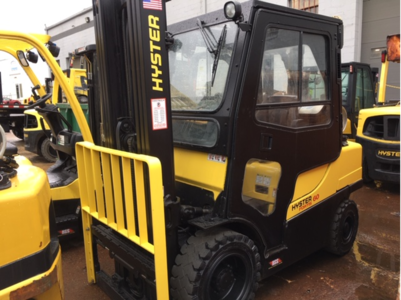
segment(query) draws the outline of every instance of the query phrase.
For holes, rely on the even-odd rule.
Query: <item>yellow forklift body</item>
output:
[[[50,194],[50,190],[46,174],[43,170],[32,166],[20,166],[18,169],[18,176],[11,178],[12,188],[2,191],[1,202],[2,207],[8,208],[0,210],[0,219],[2,224],[0,227],[0,235],[2,238],[2,244],[8,247],[2,247],[0,259],[0,267],[8,263],[8,262],[17,260],[29,253],[34,253],[45,248],[50,241],[48,222],[45,222],[44,218],[48,218],[48,211],[49,203],[42,200],[45,199],[51,199]],[[45,229],[35,224],[47,224]],[[12,191],[13,198],[7,196],[7,193]],[[15,247],[15,245],[19,245],[24,242],[24,247]],[[21,222],[21,220],[29,220],[29,222]],[[10,226],[10,224],[15,224],[15,226]],[[10,227],[14,229],[11,232]]]
[[[52,200],[55,201],[63,200],[68,199],[75,199],[79,198],[80,194],[79,193],[79,180],[77,179],[70,184],[66,186],[60,187],[55,187],[51,189]]]
[[[19,166],[24,166],[22,165],[28,166],[32,166],[32,162],[24,156],[19,155],[14,157],[15,161],[17,162]]]
[[[368,118],[380,116],[395,116],[400,115],[400,104],[395,106],[380,106],[368,109],[361,110],[359,115],[358,122],[360,124],[364,124]],[[381,139],[364,134],[364,130],[363,126],[358,126],[357,132],[357,136],[362,137],[365,139],[377,142],[382,142],[384,145],[387,144],[393,145],[400,144],[400,140],[385,140],[381,141]]]
[[[60,300],[64,299],[64,288],[62,270],[61,247],[53,264],[49,270],[45,272],[2,290],[0,290],[0,300],[24,300],[28,299],[43,300]]]
[[[32,166],[28,160],[21,156],[16,156],[15,160],[20,165],[18,169],[18,175],[11,179],[11,188],[0,191],[0,206],[7,209],[0,209],[0,233],[2,245],[8,245],[1,248],[0,263],[0,267],[4,267],[12,262],[18,261],[42,251],[49,246],[50,240],[49,208],[51,199],[50,193],[50,189],[46,174],[42,169]],[[59,248],[57,255],[49,269],[44,272],[31,277],[0,290],[0,299],[3,300],[35,299],[42,300],[64,299],[63,281],[61,259],[61,248]]]
[[[190,185],[195,186],[212,191],[214,195],[214,200],[216,200],[218,195],[224,190],[224,187],[227,169],[228,161],[227,157],[200,152],[179,148],[174,148],[175,166],[175,172],[176,180]]]
[[[362,179],[362,169],[361,165],[362,159],[362,148],[360,144],[352,142],[349,142],[348,146],[342,148],[340,157],[335,161],[331,163],[306,172],[299,175],[296,184],[293,200],[288,208],[287,215],[287,221],[302,213],[306,210],[327,199],[333,194],[357,181]]]

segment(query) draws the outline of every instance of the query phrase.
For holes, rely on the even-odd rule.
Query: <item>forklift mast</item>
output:
[[[163,177],[164,195],[175,202],[174,178],[173,145],[171,115],[169,71],[165,37],[166,27],[165,1],[93,1],[96,35],[97,56],[100,71],[99,78],[99,92],[101,104],[103,111],[101,117],[102,121],[101,125],[102,139],[100,144],[111,148],[139,153],[158,157],[163,165]],[[130,134],[134,137],[130,139],[119,140],[123,134]],[[116,47],[123,44],[125,47]]]

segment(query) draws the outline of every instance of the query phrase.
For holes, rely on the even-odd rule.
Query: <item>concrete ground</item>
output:
[[[367,185],[352,194],[352,198],[358,205],[360,218],[359,229],[356,241],[351,252],[343,257],[339,258],[322,251],[315,253],[282,271],[276,275],[261,282],[256,296],[257,300],[273,299],[278,300],[303,299],[352,300],[392,300],[399,299],[400,267],[400,186],[384,183],[380,188],[375,185]],[[65,293],[65,300],[92,300],[110,299],[95,285],[89,285],[86,280],[84,249],[82,241],[78,240],[71,240],[62,243],[63,255],[63,269]],[[24,150],[23,142],[10,133],[7,133],[7,140],[18,146],[20,154],[27,156],[34,164],[46,170],[51,165],[42,158]],[[107,252],[100,255],[107,256]]]

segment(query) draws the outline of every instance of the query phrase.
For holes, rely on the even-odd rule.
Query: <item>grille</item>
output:
[[[400,116],[377,116],[368,118],[364,125],[363,134],[366,136],[383,140],[400,141],[400,133],[399,122]]]

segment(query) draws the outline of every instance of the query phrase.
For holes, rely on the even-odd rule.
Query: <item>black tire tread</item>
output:
[[[352,249],[352,245],[355,240],[355,236],[353,237],[351,247],[344,250],[339,243],[341,239],[339,236],[342,233],[339,229],[341,222],[342,216],[349,206],[353,206],[357,207],[355,201],[347,199],[341,203],[336,212],[331,226],[330,235],[330,243],[326,250],[331,253],[340,256],[342,256],[346,254]],[[359,220],[357,209],[356,210],[356,232],[358,227],[358,218]]]
[[[49,150],[50,144],[49,138],[48,140],[47,138],[43,140],[41,144],[41,147],[40,151],[43,157],[49,162],[56,162],[57,158],[52,155]]]
[[[172,276],[170,281],[171,293],[171,298],[182,300],[190,299],[194,300],[199,299],[197,295],[198,285],[202,277],[203,272],[207,266],[207,261],[213,257],[214,252],[218,251],[223,246],[229,243],[236,242],[240,242],[246,244],[252,251],[254,255],[256,273],[254,281],[253,290],[247,300],[254,299],[255,295],[261,275],[261,270],[260,255],[256,246],[253,241],[246,236],[230,230],[219,228],[209,231],[198,231],[195,235],[190,237],[181,249],[181,253],[176,258],[175,264],[172,270]]]

